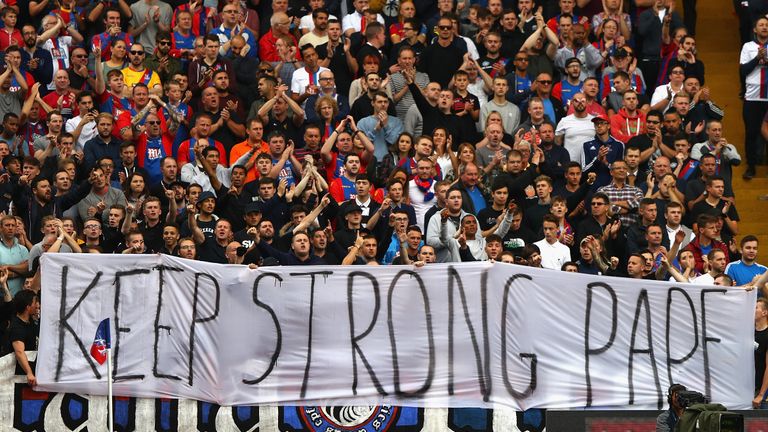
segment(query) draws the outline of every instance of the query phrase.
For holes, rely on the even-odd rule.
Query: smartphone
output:
[[[247,251],[247,248],[243,246],[236,248],[236,255],[239,257],[241,257],[245,255]]]

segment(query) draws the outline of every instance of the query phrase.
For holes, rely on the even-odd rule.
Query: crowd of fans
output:
[[[209,262],[265,266],[314,264],[403,265],[492,260],[573,272],[712,284],[747,285],[766,268],[756,264],[757,238],[746,234],[736,243],[740,222],[731,178],[742,156],[724,137],[723,114],[705,85],[705,68],[695,49],[695,2],[687,2],[684,22],[671,0],[460,0],[382,2],[325,0],[126,1],[8,0],[2,10],[0,89],[0,212],[0,285],[5,286],[5,315],[13,317],[2,347],[20,356],[34,344],[33,329],[40,283],[39,258],[42,253],[162,253]],[[754,28],[741,53],[748,149],[746,178],[753,176],[767,100],[764,81],[768,19],[737,4],[743,27]],[[35,377],[25,358],[20,364],[32,384]]]

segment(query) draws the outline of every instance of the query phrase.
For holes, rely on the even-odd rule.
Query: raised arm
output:
[[[43,44],[47,40],[52,38],[59,34],[63,26],[63,22],[61,18],[57,16],[58,21],[52,28],[44,32],[37,37],[36,42],[38,46]],[[31,1],[30,4],[30,13],[34,15],[37,13],[34,10],[34,4],[38,4],[38,2]],[[44,0],[43,3],[47,3],[48,0]]]
[[[347,118],[343,119],[338,126],[333,130],[329,136],[325,141],[320,151],[321,156],[326,163],[330,162],[332,158],[331,154],[333,147],[335,144],[339,133],[343,131],[346,127],[348,122],[349,122],[350,116],[347,116]]]
[[[197,210],[194,204],[187,205],[188,225],[192,234],[193,239],[197,245],[202,244],[205,240],[205,235],[199,227],[197,223],[196,214]]]
[[[121,234],[126,235],[130,232],[133,219],[133,214],[136,209],[133,204],[128,204],[126,207],[126,215],[123,221],[121,228]]]
[[[322,212],[330,203],[330,198],[327,193],[322,199],[318,205],[306,216],[302,220],[292,231],[293,234],[306,230],[316,219]]]
[[[352,265],[355,261],[359,252],[359,251],[363,244],[364,240],[358,231],[357,237],[353,246],[351,246],[347,254],[342,261],[341,265]]]
[[[677,282],[684,283],[689,283],[686,277],[681,274],[674,266],[670,265],[669,261],[666,256],[662,254],[661,259],[661,264],[660,269],[666,270]],[[657,271],[657,279],[659,279],[659,274]]]

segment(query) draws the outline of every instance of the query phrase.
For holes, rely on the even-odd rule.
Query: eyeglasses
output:
[[[671,71],[671,74],[684,74],[684,71],[680,70],[675,70]]]
[[[331,81],[335,79],[332,77],[322,77],[318,79],[321,81]]]
[[[268,68],[260,68],[259,71],[261,73],[271,73],[272,71],[272,69]]]
[[[452,28],[452,26],[439,26],[437,27],[441,30],[451,30]]]
[[[146,123],[150,125],[160,125],[161,122],[159,120],[155,120],[151,121],[147,120]]]
[[[601,206],[605,205],[605,203],[599,202],[593,202],[592,201],[591,206],[595,207],[596,206]]]
[[[145,55],[145,52],[143,51],[132,51],[134,50],[130,51],[130,54],[135,55],[141,56]]]
[[[74,58],[87,58],[87,55],[83,54],[79,54],[77,55],[73,55]]]
[[[539,84],[548,85],[552,83],[552,81],[550,80],[539,80],[538,82]]]
[[[169,45],[172,43],[169,41],[158,41],[158,45]]]
[[[102,168],[114,168],[114,164],[100,164],[99,167]]]

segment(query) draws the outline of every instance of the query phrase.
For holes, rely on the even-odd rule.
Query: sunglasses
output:
[[[81,54],[77,55],[73,55],[73,58],[87,58],[87,55]]]
[[[441,30],[451,30],[452,28],[452,26],[439,26],[437,27]]]
[[[147,124],[152,125],[160,125],[161,122],[159,120],[155,120],[153,121],[146,121]]]
[[[130,51],[130,54],[133,55],[137,55],[141,56],[145,55],[145,52],[143,51]]]
[[[550,80],[541,80],[537,82],[540,84],[547,85],[552,83],[552,81]]]
[[[271,69],[267,68],[263,68],[259,69],[259,72],[262,73],[271,73],[272,71]]]
[[[172,43],[169,41],[158,41],[157,45],[169,45]]]

